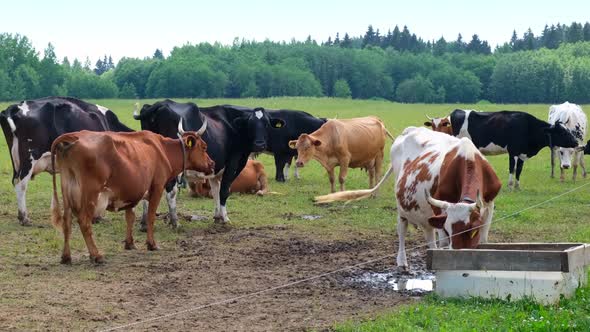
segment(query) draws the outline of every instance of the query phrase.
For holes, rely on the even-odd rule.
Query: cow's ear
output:
[[[288,146],[292,149],[296,149],[297,140],[291,140],[290,142],[289,140]]]
[[[431,226],[435,228],[442,229],[447,218],[447,215],[436,215],[429,218],[428,221]]]
[[[424,126],[431,127],[432,127],[432,123],[430,121],[426,121],[425,123],[424,121]]]
[[[195,136],[189,135],[191,136],[187,136],[186,139],[185,144],[186,146],[189,150],[195,147],[197,142],[197,140]]]
[[[316,147],[321,145],[322,143],[321,141],[316,139],[316,140],[313,141],[313,145],[316,146]]]
[[[276,118],[271,118],[270,120],[270,124],[272,128],[276,128],[278,129],[283,127],[287,124],[286,123],[284,120]]]

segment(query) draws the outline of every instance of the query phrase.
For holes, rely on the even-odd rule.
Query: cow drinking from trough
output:
[[[582,169],[582,175],[585,179],[587,175],[585,167],[583,148],[587,127],[587,118],[580,106],[566,102],[559,105],[552,105],[549,110],[548,122],[553,125],[558,122],[562,123],[573,135],[577,141],[579,147],[573,148],[554,147],[551,151],[551,176],[553,179],[555,166],[554,159],[557,151],[560,161],[560,171],[561,169],[560,180],[563,182],[565,178],[564,174],[564,170],[573,166],[573,181],[576,182],[578,163]]]
[[[309,134],[319,129],[327,120],[323,118],[317,118],[308,113],[302,111],[286,110],[267,110],[273,118],[282,119],[286,125],[277,127],[272,127],[269,131],[269,140],[267,148],[268,152],[274,155],[276,170],[276,174],[275,178],[277,182],[285,182],[288,178],[288,174],[292,161],[297,155],[297,151],[290,148],[288,143],[292,140],[296,140],[303,133]],[[299,179],[298,167],[295,164],[294,171],[294,176]]]
[[[21,225],[30,225],[26,204],[26,195],[28,184],[37,174],[46,171],[51,173],[55,170],[51,167],[50,152],[51,144],[59,136],[65,133],[83,130],[102,131],[131,132],[132,130],[121,123],[113,112],[102,106],[88,103],[74,98],[64,97],[47,97],[39,99],[25,101],[11,105],[4,111],[0,112],[0,123],[5,137],[12,162],[13,170],[12,182],[15,187],[18,207],[18,219]]]
[[[155,213],[166,184],[184,170],[192,170],[209,174],[213,172],[214,164],[207,154],[207,145],[200,137],[207,124],[204,124],[201,132],[187,132],[177,139],[171,139],[146,131],[130,133],[96,132],[84,131],[65,134],[57,138],[53,143],[51,149],[52,164],[59,166],[61,177],[61,188],[63,200],[63,216],[59,206],[55,174],[53,174],[53,192],[52,223],[64,233],[64,246],[61,263],[71,263],[70,244],[72,214],[76,216],[92,261],[96,263],[103,263],[103,257],[96,247],[92,236],[91,221],[93,216],[106,209],[113,211],[125,210],[127,229],[125,241],[125,249],[135,249],[132,233],[135,216],[133,209],[141,199],[149,201],[146,243],[148,250],[156,250],[157,246],[153,235]]]
[[[451,132],[453,136],[469,138],[484,155],[509,154],[509,176],[508,187],[520,188],[520,176],[524,165],[524,161],[536,155],[543,147],[555,147],[576,148],[578,144],[575,138],[559,121],[552,125],[524,112],[514,111],[483,112],[455,109],[448,118],[432,119],[424,124],[432,126],[433,130],[447,133]],[[439,125],[435,125],[435,120],[439,120]],[[516,178],[514,183],[513,179],[514,173]]]
[[[448,246],[453,249],[474,248],[477,244],[487,242],[488,235],[494,210],[494,200],[501,188],[501,184],[492,167],[471,141],[465,138],[459,139],[451,136],[421,128],[409,127],[395,141],[390,149],[391,164],[384,177],[373,189],[342,192],[316,197],[316,202],[323,203],[360,199],[368,197],[376,191],[392,173],[396,174],[395,192],[398,210],[397,230],[399,238],[399,249],[397,259],[397,266],[404,269],[408,266],[405,248],[405,238],[408,222],[418,226],[424,231],[427,243],[430,248],[436,248],[435,230],[438,230],[440,247]]]
[[[208,147],[208,153],[215,162],[215,171],[211,176],[207,176],[211,186],[211,192],[215,201],[214,220],[221,222],[229,222],[226,205],[229,194],[229,189],[232,183],[246,165],[249,155],[254,152],[261,152],[268,148],[268,129],[286,125],[283,120],[274,118],[261,108],[252,109],[238,106],[222,105],[198,108],[194,103],[178,103],[168,99],[151,105],[145,104],[139,113],[134,115],[135,120],[140,120],[142,129],[158,133],[166,137],[175,137],[179,131],[188,130],[195,130],[201,127],[206,119],[208,126],[202,137]],[[176,198],[177,188],[173,180],[166,185],[170,221],[172,225],[177,226],[176,205]],[[199,181],[203,178],[202,174],[194,172],[186,172],[188,181]],[[141,224],[145,223],[144,217]]]
[[[345,179],[349,168],[365,168],[369,174],[369,184],[371,188],[379,177],[380,178],[384,152],[385,136],[393,137],[387,130],[381,120],[375,117],[364,117],[349,119],[330,119],[316,131],[310,134],[301,134],[297,140],[289,142],[290,147],[297,150],[298,155],[296,163],[298,167],[303,167],[310,159],[315,159],[325,168],[328,173],[331,186],[331,192],[335,192],[334,167],[340,166],[339,178],[340,190],[344,190]]]

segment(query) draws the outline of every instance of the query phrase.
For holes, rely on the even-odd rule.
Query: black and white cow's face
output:
[[[135,120],[140,120],[142,130],[148,130],[166,137],[173,138],[177,138],[178,128],[178,123],[180,119],[180,116],[171,110],[165,107],[161,107],[156,110],[150,110],[150,108],[154,106],[146,104],[142,108],[139,114],[134,116]]]
[[[551,142],[554,146],[566,148],[574,148],[578,146],[578,143],[574,135],[564,126],[558,121],[553,125],[545,129],[545,133],[551,137]]]
[[[254,152],[262,152],[268,147],[268,131],[272,128],[279,128],[284,126],[285,124],[284,120],[270,117],[268,113],[262,108],[256,108],[251,112],[247,112],[241,117],[234,120],[234,125],[241,131],[247,135],[247,141],[251,144],[250,149]]]

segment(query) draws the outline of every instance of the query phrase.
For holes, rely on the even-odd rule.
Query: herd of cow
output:
[[[291,163],[296,156],[294,176],[310,160],[315,159],[327,170],[332,194],[316,197],[318,203],[358,199],[376,195],[378,189],[392,173],[396,173],[395,194],[397,199],[399,248],[397,262],[399,267],[407,267],[404,241],[408,222],[421,227],[430,247],[438,246],[454,248],[472,247],[487,240],[494,209],[494,201],[502,185],[484,154],[509,153],[509,187],[518,188],[524,161],[534,156],[544,147],[551,147],[553,176],[554,152],[559,152],[562,181],[565,169],[572,167],[575,181],[578,163],[586,177],[583,154],[590,152],[590,144],[584,144],[587,122],[585,114],[578,105],[567,103],[550,107],[548,123],[526,113],[513,111],[487,112],[455,110],[446,118],[431,118],[423,124],[432,129],[408,127],[395,139],[380,119],[372,116],[352,119],[331,119],[317,118],[303,111],[255,109],[229,105],[206,107],[166,100],[134,109],[134,118],[140,121],[142,131],[135,132],[120,122],[110,109],[68,97],[49,97],[13,104],[0,114],[0,123],[8,146],[13,167],[13,178],[18,204],[18,220],[23,225],[30,225],[26,204],[27,183],[42,171],[53,175],[52,221],[64,234],[63,263],[71,263],[70,243],[72,216],[76,217],[93,262],[99,263],[104,260],[93,240],[91,223],[106,211],[124,211],[127,224],[125,249],[133,249],[134,207],[143,200],[142,228],[147,230],[147,250],[158,249],[153,234],[155,215],[161,196],[166,193],[170,225],[177,226],[176,200],[179,183],[187,181],[193,195],[213,197],[215,203],[214,218],[217,222],[229,222],[226,204],[230,192],[249,192],[263,195],[268,192],[268,181],[262,164],[249,158],[263,151],[274,155],[277,181],[287,181]],[[348,168],[363,168],[369,175],[369,190],[343,191]],[[390,152],[391,165],[381,179],[386,137],[394,139]],[[63,210],[58,199],[56,173],[60,174]],[[334,170],[337,165],[340,169],[338,178],[341,192],[336,192]]]

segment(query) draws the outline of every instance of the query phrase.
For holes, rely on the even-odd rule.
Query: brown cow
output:
[[[329,120],[317,130],[310,134],[301,134],[297,140],[289,141],[289,146],[298,151],[298,157],[296,163],[297,167],[302,167],[312,158],[317,160],[327,170],[331,186],[331,192],[335,192],[334,177],[334,167],[340,166],[339,180],[340,190],[344,190],[344,183],[349,168],[365,168],[369,174],[369,184],[372,188],[376,179],[380,178],[384,152],[385,136],[393,137],[385,127],[383,123],[379,118],[371,116],[361,118]]]
[[[246,193],[251,194],[255,193],[260,196],[265,195],[268,191],[268,183],[266,174],[264,169],[264,165],[260,162],[255,160],[248,160],[245,167],[231,185],[230,190],[231,193]],[[193,181],[189,182],[192,197],[207,197],[212,198],[211,189],[210,185],[207,179],[195,182]]]
[[[54,204],[52,208],[52,223],[64,233],[64,247],[61,262],[65,264],[71,263],[70,244],[72,213],[76,216],[90,255],[91,262],[103,263],[103,256],[98,250],[93,239],[91,223],[93,216],[105,209],[112,211],[124,210],[127,226],[125,249],[135,249],[132,232],[135,215],[133,209],[140,200],[145,199],[149,202],[147,234],[147,250],[158,250],[153,234],[155,214],[166,183],[175,177],[185,169],[195,170],[209,174],[213,172],[214,164],[206,152],[207,145],[200,137],[206,127],[205,123],[198,132],[187,132],[179,139],[166,138],[148,131],[129,133],[99,132],[84,131],[65,134],[57,138],[51,146],[52,163],[59,168],[61,175],[61,184],[64,208],[62,216],[57,195],[55,175],[53,175],[53,186]]]
[[[425,122],[424,121],[424,125],[428,127],[431,127],[433,131],[441,132],[445,133],[449,135],[453,135],[453,131],[452,126],[450,119],[450,117],[438,118],[431,118],[430,116],[426,115],[426,117],[430,120]]]

